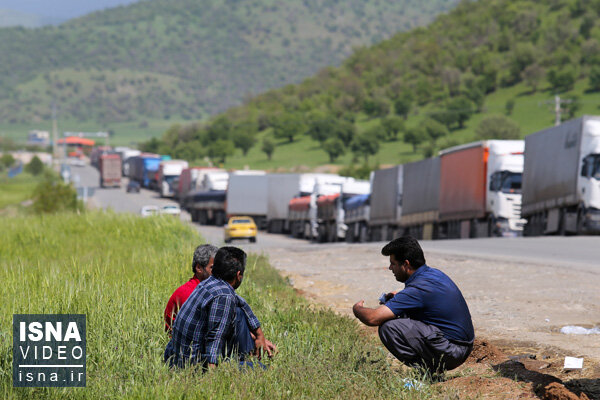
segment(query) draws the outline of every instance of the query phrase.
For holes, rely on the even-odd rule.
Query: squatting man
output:
[[[454,369],[462,364],[473,350],[474,331],[469,310],[462,293],[452,280],[440,270],[427,266],[423,252],[417,240],[408,235],[394,240],[384,246],[381,252],[383,256],[389,256],[390,268],[397,281],[404,283],[406,287],[402,291],[388,293],[384,298],[384,303],[377,308],[364,307],[364,300],[357,302],[353,307],[354,315],[367,326],[378,326],[379,337],[387,349],[399,360],[409,366],[422,368],[432,374]]]

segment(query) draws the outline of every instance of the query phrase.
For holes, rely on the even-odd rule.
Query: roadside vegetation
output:
[[[585,114],[597,114],[600,100],[600,26],[598,22],[599,1],[567,0],[550,0],[535,2],[524,0],[482,0],[462,2],[446,15],[441,15],[429,26],[402,33],[369,48],[359,48],[338,68],[326,68],[302,83],[267,92],[246,101],[244,106],[233,108],[205,123],[174,125],[165,132],[161,140],[151,140],[144,145],[145,149],[203,163],[205,158],[232,168],[244,167],[275,169],[305,165],[311,167],[331,163],[341,166],[355,164],[397,164],[432,156],[440,149],[470,141],[491,138],[516,139],[554,124],[554,95],[561,96],[564,120]],[[275,148],[255,145],[271,141]]]
[[[191,253],[202,240],[192,229],[169,217],[139,218],[135,216],[90,212],[83,215],[67,214],[5,218],[0,233],[0,273],[3,278],[3,289],[0,296],[0,397],[5,398],[211,398],[403,398],[412,399],[437,397],[436,389],[430,386],[414,391],[404,388],[403,373],[391,366],[384,350],[372,336],[360,332],[354,321],[310,304],[296,293],[262,257],[251,256],[240,294],[246,298],[260,318],[267,337],[278,345],[280,352],[269,364],[269,370],[239,372],[236,364],[223,364],[216,372],[202,375],[192,371],[170,371],[162,363],[162,355],[167,342],[162,315],[167,300],[174,289],[189,279]],[[87,387],[59,389],[12,388],[12,317],[13,313],[82,313],[87,315]]]

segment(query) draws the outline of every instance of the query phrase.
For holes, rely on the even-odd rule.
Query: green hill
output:
[[[386,1],[332,0],[274,2],[269,0],[228,0],[221,2],[202,0],[150,0],[87,15],[53,27],[35,29],[15,28],[0,28],[0,125],[8,131],[47,123],[51,117],[52,101],[56,100],[60,119],[70,130],[93,125],[104,127],[136,126],[141,130],[157,121],[200,119],[241,103],[244,99],[269,89],[300,81],[328,65],[338,65],[358,46],[379,42],[397,32],[428,23],[435,15],[453,7],[459,0],[435,0],[424,2],[417,0]]]
[[[598,17],[600,1],[564,0],[529,1],[525,0],[482,0],[463,2],[447,15],[442,15],[427,27],[399,34],[372,47],[358,49],[338,68],[328,68],[299,84],[267,92],[248,101],[244,106],[229,110],[209,123],[175,127],[168,131],[161,142],[149,142],[146,147],[199,161],[206,155],[231,167],[274,168],[302,165],[315,166],[331,162],[327,152],[343,154],[333,158],[337,164],[347,164],[368,157],[371,163],[388,164],[406,162],[427,156],[444,147],[491,136],[502,138],[520,137],[552,125],[555,117],[552,102],[556,93],[570,102],[563,104],[563,118],[576,117],[584,113],[597,115],[600,104],[600,28]],[[252,146],[243,156],[240,127],[249,127]],[[270,161],[262,150],[264,139],[276,144]],[[503,115],[499,119],[485,120],[493,115]]]

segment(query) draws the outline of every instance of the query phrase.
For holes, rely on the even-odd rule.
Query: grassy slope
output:
[[[0,210],[8,206],[13,206],[17,205],[21,202],[31,198],[31,196],[35,187],[39,182],[40,178],[31,175],[27,173],[23,173],[13,178],[8,178],[5,172],[0,174]]]
[[[263,258],[251,257],[244,283],[240,290],[261,320],[267,337],[278,345],[280,353],[271,363],[269,370],[239,373],[235,365],[224,365],[215,373],[200,376],[192,371],[172,372],[161,365],[162,354],[167,338],[163,331],[162,311],[168,297],[176,287],[189,278],[189,260],[194,248],[201,240],[193,230],[170,218],[140,218],[88,212],[81,216],[72,215],[8,218],[3,220],[4,229],[0,230],[0,274],[3,278],[3,290],[0,295],[0,397],[5,398],[212,398],[436,398],[435,389],[427,387],[419,392],[407,392],[402,389],[402,374],[390,368],[382,348],[359,332],[354,321],[314,307],[298,296]],[[87,315],[87,389],[31,389],[13,388],[11,380],[12,341],[11,332],[12,313],[83,313]]]
[[[5,61],[0,66],[0,126],[10,122],[19,124],[48,120],[53,97],[58,101],[62,118],[108,124],[154,118],[163,119],[166,114],[195,120],[238,103],[246,96],[303,79],[325,66],[338,64],[352,52],[353,47],[372,44],[397,32],[427,23],[436,14],[454,7],[457,0],[439,0],[424,2],[413,0],[394,2],[375,0],[366,5],[361,1],[340,2],[323,0],[314,2],[290,1],[283,5],[265,0],[232,1],[221,4],[195,0],[152,0],[91,14],[54,27],[29,30],[18,28],[0,29],[0,58]],[[150,73],[162,77],[158,85],[145,80],[133,88],[113,73],[118,70],[126,70],[140,78]],[[85,89],[93,79],[94,71],[101,71],[107,78],[94,84],[92,95]],[[73,86],[81,86],[78,92],[73,91]]]

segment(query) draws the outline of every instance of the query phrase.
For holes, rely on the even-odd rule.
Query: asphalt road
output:
[[[584,236],[582,237],[545,237],[523,238],[500,238],[461,240],[423,241],[422,245],[426,253],[432,253],[459,256],[466,256],[501,261],[558,266],[563,266],[577,270],[600,274],[600,236]],[[116,212],[138,213],[143,205],[156,205],[160,206],[173,202],[169,199],[163,199],[155,192],[143,189],[138,193],[126,193],[125,189],[127,178],[125,178],[120,189],[108,188],[104,189],[98,188],[99,176],[97,170],[90,166],[72,168],[73,175],[79,175],[80,184],[95,188],[94,196],[90,200],[94,206],[105,209],[110,208]],[[270,249],[292,247],[297,250],[323,249],[323,247],[342,248],[349,245],[344,243],[328,244],[311,244],[305,241],[293,239],[284,236],[259,232],[256,244],[240,242],[241,247],[251,251],[266,252]],[[218,244],[223,244],[223,232],[221,227],[194,225],[207,241]],[[369,243],[355,246],[367,246],[375,252],[382,247],[382,243]],[[181,220],[190,221],[190,215],[182,211]]]

